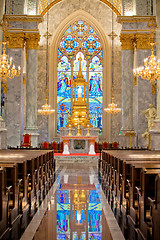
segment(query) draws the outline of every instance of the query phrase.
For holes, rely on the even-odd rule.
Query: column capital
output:
[[[7,32],[6,34],[6,38],[8,43],[7,47],[10,48],[23,48],[24,46],[24,33],[11,32]]]
[[[120,38],[122,50],[132,50],[133,48],[133,42],[135,39],[135,35],[131,33],[132,34],[127,34],[121,33],[120,36]]]
[[[27,50],[28,49],[38,49],[39,45],[40,38],[40,34],[38,32],[36,33],[25,33],[26,43]]]
[[[136,48],[139,49],[151,49],[151,42],[153,42],[153,35],[150,33],[136,33]]]

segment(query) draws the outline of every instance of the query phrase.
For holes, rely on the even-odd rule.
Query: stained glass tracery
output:
[[[81,65],[82,72],[84,77],[89,84],[88,88],[89,94],[89,112],[92,126],[100,128],[100,133],[102,133],[102,113],[103,95],[102,91],[103,71],[102,63],[103,55],[103,51],[100,40],[95,30],[85,21],[80,20],[76,21],[67,28],[61,38],[57,54],[58,62],[57,96],[57,132],[59,135],[61,127],[66,127],[68,123],[68,119],[70,115],[71,111],[71,83],[77,76],[79,69],[79,59],[80,54],[82,58]],[[85,90],[85,96],[87,96],[87,87]],[[73,89],[73,96],[74,94],[74,87]],[[87,75],[89,79],[87,81]],[[73,77],[71,80],[71,75]]]

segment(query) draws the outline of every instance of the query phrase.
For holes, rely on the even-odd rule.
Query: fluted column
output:
[[[134,136],[133,121],[133,46],[134,34],[121,34],[120,38],[122,46],[122,128],[120,134],[120,143],[121,147],[129,147],[130,145],[130,137],[134,138],[132,137]],[[132,146],[134,146],[136,142],[132,140]]]
[[[37,78],[38,58],[37,51],[38,47],[38,43],[40,39],[40,37],[39,33],[26,33],[26,38],[27,58],[27,63],[26,70],[27,68],[26,77],[26,124],[25,133],[31,134],[31,143],[32,147],[37,147],[38,145],[38,137],[39,135],[37,131],[38,131],[37,124]]]

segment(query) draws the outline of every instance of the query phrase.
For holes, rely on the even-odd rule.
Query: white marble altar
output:
[[[95,155],[95,142],[97,138],[97,136],[62,136],[63,144],[63,154],[67,155],[71,153],[88,153],[90,155]],[[80,142],[78,143],[80,147],[80,148],[77,149],[75,144],[75,140],[76,141]],[[84,148],[82,147],[81,146],[81,141],[84,141]],[[76,143],[77,145],[77,142]]]

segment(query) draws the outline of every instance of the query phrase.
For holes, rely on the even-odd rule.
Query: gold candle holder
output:
[[[78,129],[77,133],[77,136],[81,136],[81,131],[79,123],[78,126],[77,131]]]
[[[148,137],[148,150],[151,150],[151,134],[149,134]]]
[[[90,136],[89,129],[89,125],[87,125],[87,132],[86,136]]]
[[[69,124],[69,131],[68,136],[72,136],[71,131],[71,124]]]

